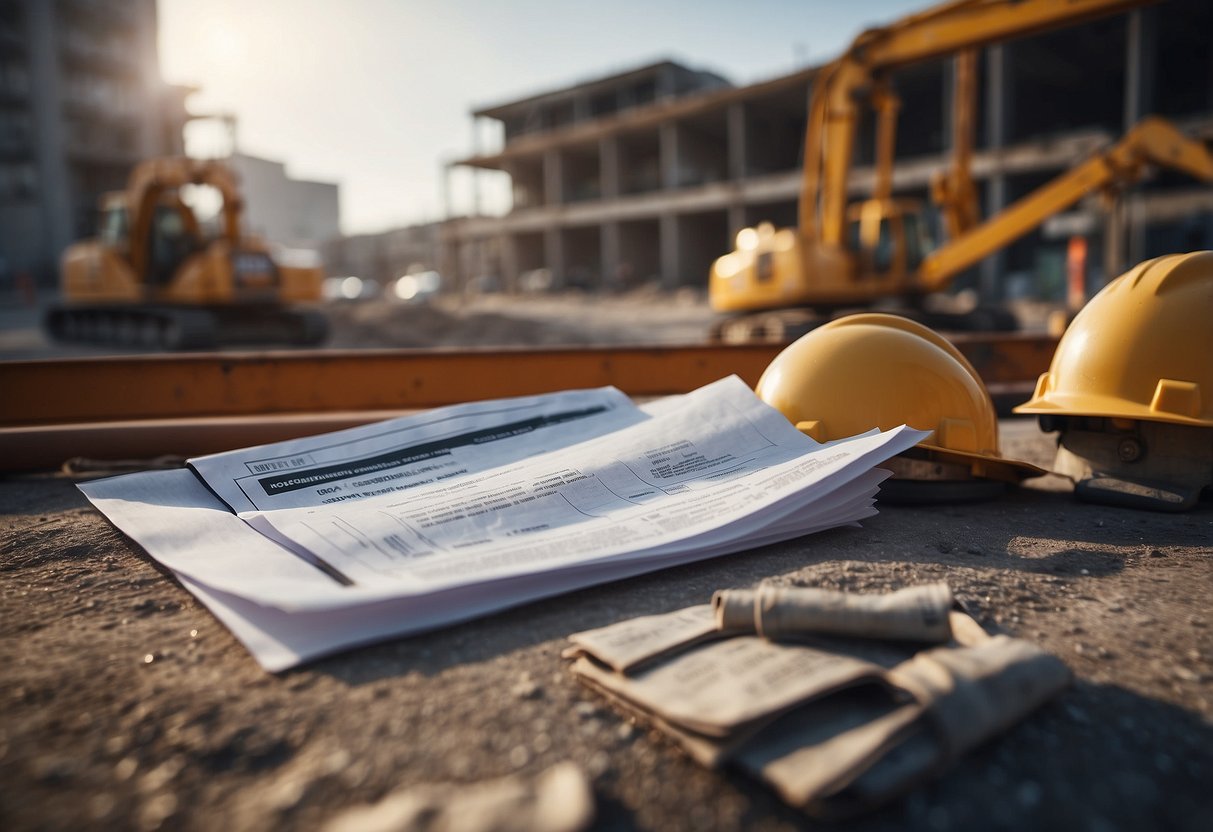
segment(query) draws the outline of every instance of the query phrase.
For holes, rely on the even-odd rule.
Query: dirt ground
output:
[[[818,826],[742,774],[702,770],[663,737],[629,722],[571,679],[560,653],[570,632],[705,602],[716,588],[753,585],[763,579],[860,591],[885,591],[913,583],[945,579],[986,627],[1033,640],[1062,658],[1076,674],[1072,688],[1007,734],[969,755],[937,780],[871,815],[846,823],[846,829],[1207,829],[1213,801],[1213,503],[1174,516],[1074,502],[1065,481],[1051,477],[984,503],[911,507],[887,505],[860,529],[844,529],[554,598],[445,630],[355,650],[279,675],[267,674],[194,598],[87,504],[70,479],[48,474],[0,478],[0,822],[1,829],[316,829],[347,808],[371,802],[405,786],[435,782],[470,783],[510,773],[533,775],[564,759],[578,763],[592,780],[600,829],[798,829]],[[1004,453],[1047,464],[1052,442],[1029,421],[1003,422]],[[493,324],[452,314],[455,322],[431,315],[428,327],[488,332]],[[570,338],[590,326],[565,304],[550,314]],[[625,313],[619,328],[645,328],[669,309]],[[350,307],[366,336],[371,308]],[[379,322],[404,346],[398,322]]]
[[[426,303],[406,304],[384,300],[330,302],[323,307],[330,323],[330,336],[323,347],[333,349],[405,348],[492,346],[545,346],[611,344],[647,345],[704,343],[717,316],[708,305],[704,293],[688,289],[675,293],[642,288],[622,295],[599,295],[573,292],[543,296],[482,295],[465,297],[453,295],[435,297]],[[123,354],[148,354],[146,349],[52,343],[41,329],[43,311],[55,301],[49,293],[31,307],[0,296],[0,360],[14,360]],[[224,349],[247,350],[247,345],[233,345]]]

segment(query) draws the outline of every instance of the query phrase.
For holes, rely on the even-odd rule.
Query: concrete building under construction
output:
[[[512,180],[513,206],[505,216],[476,215],[449,220],[444,227],[447,285],[511,291],[552,287],[615,291],[650,282],[668,288],[705,286],[712,259],[730,250],[737,230],[764,220],[783,226],[795,226],[808,98],[818,68],[812,67],[760,83],[736,88],[717,75],[664,62],[472,112],[473,123],[500,122],[501,147],[453,162],[453,167],[506,172]],[[1170,0],[1157,6],[987,48],[980,54],[974,171],[987,217],[1109,143],[1147,113],[1167,117],[1192,136],[1213,137],[1213,59],[1205,41],[1213,25],[1213,5],[1201,0]],[[1131,191],[1109,212],[1094,198],[1057,217],[962,277],[955,285],[980,287],[984,298],[1065,297],[1067,251],[1081,244],[1088,283],[1093,289],[1128,264],[1161,253],[1213,247],[1213,190],[1166,173]],[[894,185],[897,194],[927,198],[930,176],[948,162],[953,61],[941,60],[901,69],[892,79],[901,102]],[[873,130],[861,127],[853,184],[858,196],[872,188]]]

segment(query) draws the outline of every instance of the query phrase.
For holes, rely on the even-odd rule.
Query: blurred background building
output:
[[[507,172],[513,183],[513,206],[507,215],[453,218],[444,226],[445,267],[458,286],[509,290],[570,287],[615,290],[651,282],[666,287],[705,287],[711,261],[730,250],[737,230],[760,221],[795,226],[807,105],[815,67],[743,88],[668,61],[472,112],[473,122],[500,122],[501,146],[451,163],[452,168]],[[1213,24],[1213,4],[1205,0],[1171,0],[1163,5],[985,49],[980,57],[975,172],[987,217],[1113,141],[1146,114],[1162,114],[1191,136],[1213,138],[1213,53],[1206,47]],[[980,265],[956,283],[957,288],[979,287],[984,298],[1064,297],[1067,265],[1079,250],[1089,283],[1099,285],[1126,265],[1162,253],[1213,247],[1213,190],[1165,173],[1131,193],[1110,213],[1090,199]],[[942,60],[899,71],[892,81],[901,100],[895,178],[896,194],[927,198],[930,174],[945,164],[950,137],[952,61]],[[857,191],[870,191],[875,135],[863,127],[852,182]]]
[[[379,289],[387,289],[402,276],[441,269],[443,254],[440,223],[426,223],[369,234],[361,234],[332,238],[321,250],[327,271],[330,275],[359,277],[365,284],[364,295]]]
[[[339,185],[332,183],[295,179],[289,176],[283,163],[234,152],[224,160],[238,176],[245,203],[245,221],[247,230],[264,238],[287,246],[314,249],[340,235],[340,210]]]
[[[71,241],[92,233],[96,200],[102,192],[123,188],[132,167],[145,158],[182,152],[183,128],[187,118],[184,100],[192,88],[168,85],[161,80],[157,49],[157,13],[155,0],[0,0],[0,281],[8,282],[21,273],[45,285],[53,283],[59,254]]]

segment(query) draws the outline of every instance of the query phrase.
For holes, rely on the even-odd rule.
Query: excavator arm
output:
[[[130,261],[136,274],[144,274],[149,259],[148,242],[155,207],[162,194],[167,191],[174,191],[186,185],[207,185],[218,189],[223,201],[224,235],[234,246],[240,239],[240,218],[243,204],[235,178],[228,168],[218,161],[192,159],[184,157],[171,157],[150,160],[142,163],[133,170],[126,187],[126,203],[130,212]]]
[[[988,220],[947,243],[926,257],[918,272],[918,286],[924,293],[944,289],[956,274],[1033,230],[1051,216],[1071,206],[1086,195],[1098,191],[1115,191],[1139,181],[1151,165],[1173,168],[1207,182],[1213,182],[1213,156],[1203,143],[1186,137],[1167,121],[1156,117],[1148,117],[1140,122],[1118,143],[1022,198]]]
[[[862,33],[843,56],[824,69],[814,88],[805,138],[805,163],[800,202],[800,232],[806,238],[818,238],[824,245],[842,245],[847,227],[847,187],[861,104],[883,88],[883,75],[899,67],[1069,25],[1147,4],[1151,0],[954,0],[888,25]],[[877,182],[889,179],[892,153],[878,163]]]

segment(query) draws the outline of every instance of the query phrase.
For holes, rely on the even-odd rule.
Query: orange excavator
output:
[[[71,245],[61,258],[61,303],[49,310],[44,324],[55,340],[174,350],[203,348],[230,343],[315,345],[325,340],[328,321],[320,311],[305,306],[320,299],[324,271],[315,264],[290,264],[275,257],[268,243],[241,232],[242,201],[233,172],[219,161],[172,157],[144,161],[132,171],[125,191],[106,194],[100,199],[98,236]],[[211,186],[223,200],[218,231],[208,235],[182,197],[182,189],[190,185]]]
[[[977,48],[1009,38],[1036,33],[1143,5],[1141,0],[955,0],[860,35],[845,54],[823,69],[814,85],[805,138],[805,163],[797,229],[777,229],[766,223],[738,232],[735,250],[717,259],[710,272],[709,297],[714,310],[733,314],[718,325],[717,335],[728,342],[784,336],[822,322],[821,312],[867,307],[887,299],[900,300],[911,315],[923,296],[945,289],[955,276],[1094,191],[1110,197],[1143,177],[1153,164],[1171,167],[1213,182],[1213,157],[1202,143],[1189,139],[1161,118],[1147,117],[1118,142],[982,222],[970,172]],[[922,202],[891,196],[896,119],[899,104],[889,82],[889,72],[908,65],[953,54],[957,56],[951,169],[937,176],[931,191],[948,238],[940,244],[930,238]],[[874,193],[856,204],[847,202],[853,147],[863,105],[875,111],[877,133]],[[979,316],[976,324],[960,322],[953,328],[1014,328],[1008,314],[991,326],[989,316]]]

